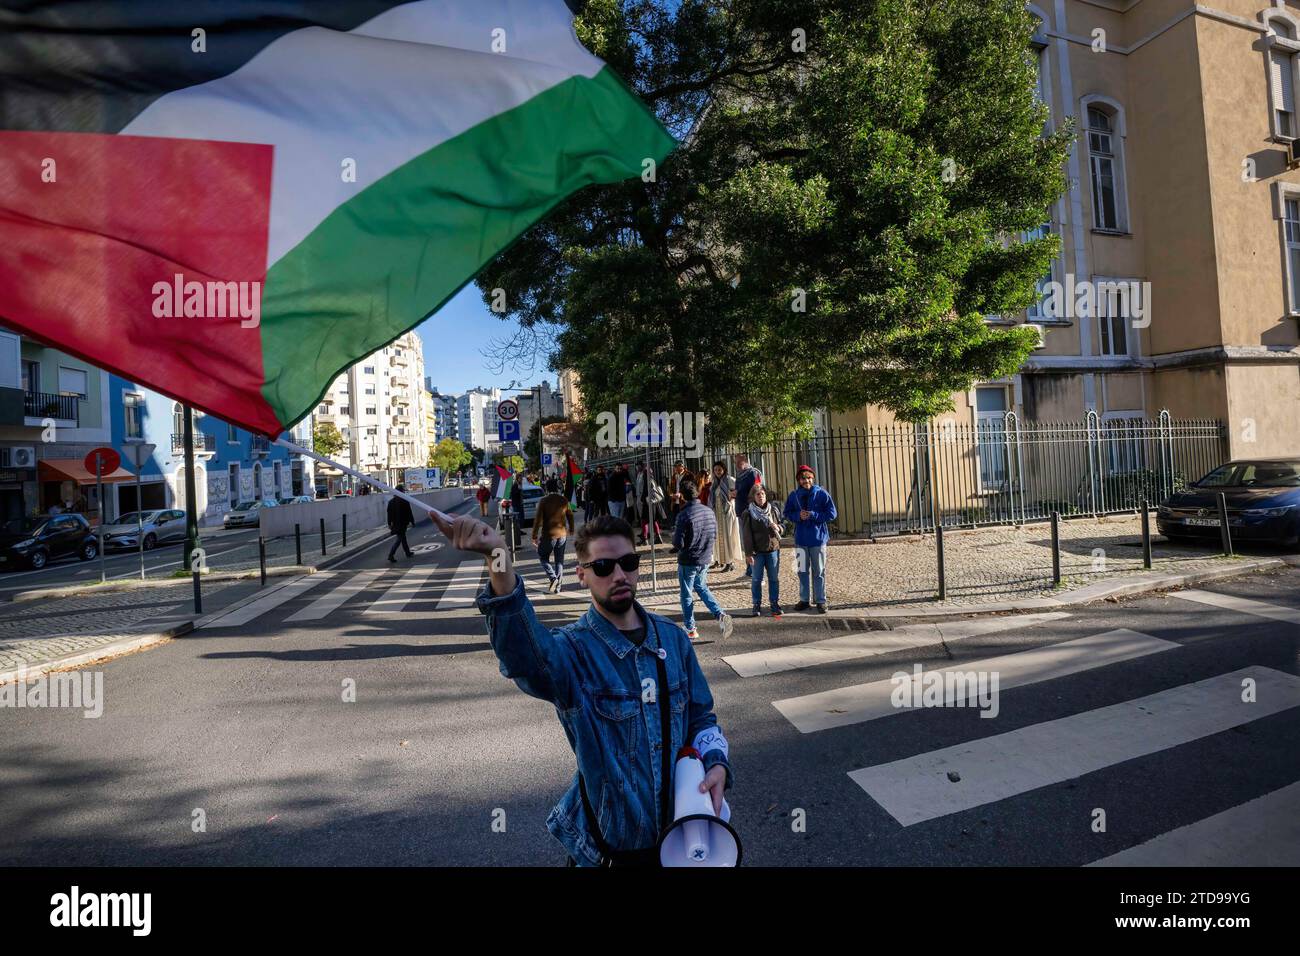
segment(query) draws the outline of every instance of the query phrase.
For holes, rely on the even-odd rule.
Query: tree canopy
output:
[[[906,420],[920,420],[951,408],[951,392],[1017,370],[1037,339],[1031,329],[989,326],[984,316],[1013,313],[1029,305],[1058,248],[1056,236],[1022,242],[1023,235],[1044,223],[1062,190],[1072,129],[1045,132],[1048,110],[1037,101],[1032,17],[1014,0],[591,0],[574,23],[580,40],[612,66],[682,143],[665,162],[639,179],[582,190],[526,233],[478,276],[486,301],[497,287],[506,291],[507,315],[526,329],[544,327],[559,342],[550,364],[578,371],[589,416],[625,403],[643,411],[704,411],[715,439],[752,440],[808,426],[814,408],[844,410],[878,402]]]

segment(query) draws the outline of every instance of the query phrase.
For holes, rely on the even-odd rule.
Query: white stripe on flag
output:
[[[997,692],[1060,677],[1174,648],[1181,645],[1126,629],[1113,631],[1002,656],[927,670],[923,674],[934,674],[942,681],[938,686],[954,691],[945,695],[946,705],[959,704],[968,697],[959,690],[970,687],[970,681],[951,680],[948,675],[997,674]],[[901,704],[894,703],[900,683],[891,678],[773,702],[773,706],[803,734],[869,721],[918,708],[907,706],[906,702],[921,700],[921,686],[912,670],[903,671],[912,690],[909,695],[898,694]]]
[[[903,626],[890,631],[874,631],[743,654],[727,656],[723,658],[740,677],[751,677],[878,655],[1029,627],[1070,617],[1065,611],[1000,618],[990,618]]]
[[[1300,705],[1300,677],[1265,667],[1249,667],[1163,692],[849,773],[849,777],[904,826],[981,806],[1200,739]],[[1257,698],[1249,703],[1242,701],[1244,680],[1255,681]]]

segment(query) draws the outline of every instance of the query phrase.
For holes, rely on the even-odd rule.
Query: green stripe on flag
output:
[[[590,79],[575,76],[433,148],[392,172],[331,213],[304,241],[271,267],[265,283],[261,326],[266,399],[284,424],[296,421],[318,402],[334,378],[348,366],[392,341],[434,312],[501,251],[574,191],[593,183],[615,182],[641,175],[645,158],[660,163],[677,143],[607,67]],[[414,90],[410,95],[437,95]]]

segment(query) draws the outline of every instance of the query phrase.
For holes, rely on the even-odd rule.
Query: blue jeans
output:
[[[539,537],[538,546],[538,553],[543,567],[550,581],[562,581],[564,557],[567,541],[567,537],[553,538],[544,534]]]
[[[695,629],[694,611],[694,594],[698,595],[706,607],[716,618],[720,618],[724,613],[707,587],[707,567],[700,565],[678,565],[679,591],[684,621],[683,626],[688,632]]]
[[[774,606],[779,603],[779,577],[780,551],[774,551],[767,553],[754,553],[753,558],[751,588],[752,603],[755,608],[761,606],[762,584],[765,570],[767,574],[769,603]]]
[[[818,547],[796,549],[804,555],[801,559],[797,556],[799,570],[798,574],[800,593],[800,601],[809,603],[810,575],[812,576],[815,599],[812,603],[819,604],[826,604],[825,584],[826,544]]]
[[[615,517],[623,518],[624,514],[624,510],[626,504],[624,500],[611,500],[609,503],[610,514]]]

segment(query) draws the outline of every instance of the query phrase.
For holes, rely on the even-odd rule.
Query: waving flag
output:
[[[185,4],[167,0],[0,0],[0,323],[239,425],[273,437],[306,414],[340,371],[423,321],[519,235],[582,186],[636,177],[666,156],[676,142],[609,70],[578,43],[562,0],[210,0]]]

